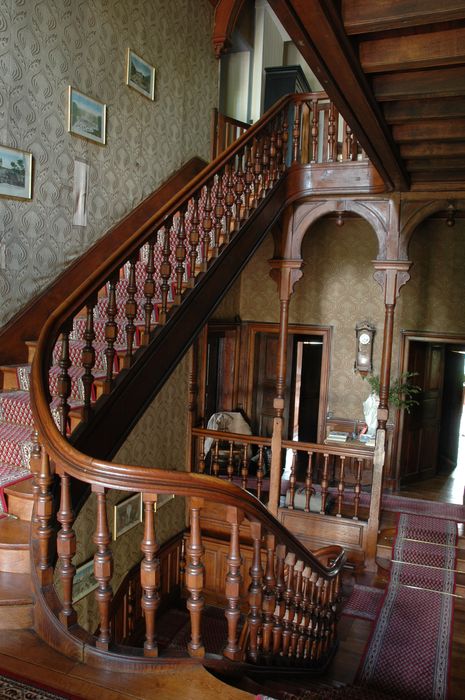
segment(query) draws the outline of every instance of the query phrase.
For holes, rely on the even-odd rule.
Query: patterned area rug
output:
[[[8,698],[14,700],[81,700],[79,696],[61,691],[56,691],[40,683],[31,683],[31,681],[11,672],[0,669],[0,698]]]
[[[371,620],[375,620],[382,602],[385,590],[377,588],[356,584],[355,585],[351,594],[344,606],[342,612],[345,615]]]
[[[385,599],[358,675],[358,683],[368,688],[374,688],[398,698],[408,698],[412,700],[444,700],[447,696],[447,680],[453,609],[453,594],[455,587],[455,571],[457,527],[453,522],[400,513],[396,540],[393,551],[393,561],[390,580]]]

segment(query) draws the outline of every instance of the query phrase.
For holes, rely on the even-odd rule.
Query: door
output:
[[[463,395],[464,363],[465,359],[464,348],[447,348],[445,355],[444,376],[442,410],[441,425],[439,441],[438,467],[442,471],[449,473],[453,471],[457,465],[460,424],[463,406]]]
[[[271,437],[273,430],[273,422],[275,414],[273,403],[276,393],[276,376],[279,338],[278,333],[258,332],[256,338],[254,369],[252,423],[255,434],[266,437]],[[287,435],[289,423],[289,390],[292,360],[292,335],[289,335],[288,340],[286,378],[286,385],[284,389],[285,402],[283,435]]]

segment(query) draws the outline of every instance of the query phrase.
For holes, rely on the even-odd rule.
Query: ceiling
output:
[[[395,190],[419,189],[452,191],[465,189],[465,0],[267,0],[326,91],[346,119],[388,187]]]

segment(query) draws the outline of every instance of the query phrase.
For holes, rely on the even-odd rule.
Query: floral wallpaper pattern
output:
[[[212,6],[207,0],[81,0],[0,0],[0,144],[33,152],[33,201],[0,200],[0,326],[115,223],[193,155],[209,158],[210,115],[217,98],[217,67],[211,44]],[[69,85],[108,105],[107,146],[102,146],[67,133],[67,89]],[[128,45],[156,68],[155,102],[150,101],[125,85],[125,58]],[[87,227],[72,226],[74,159],[84,160],[90,167]]]

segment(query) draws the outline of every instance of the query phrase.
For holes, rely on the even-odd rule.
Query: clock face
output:
[[[359,340],[360,344],[365,345],[369,344],[370,342],[370,336],[368,333],[364,332],[359,336]]]

